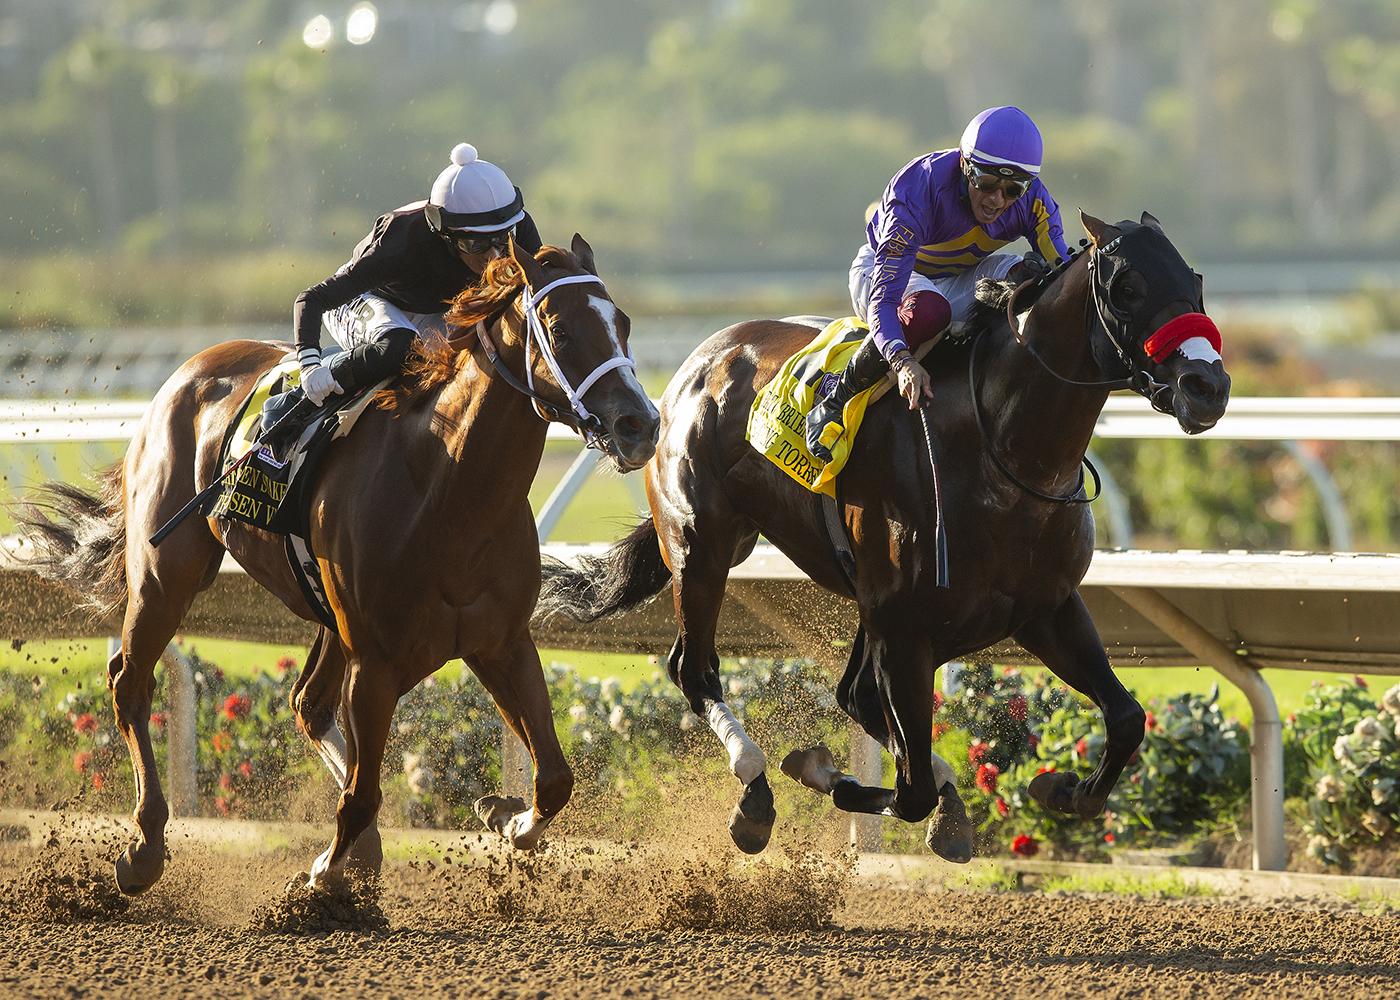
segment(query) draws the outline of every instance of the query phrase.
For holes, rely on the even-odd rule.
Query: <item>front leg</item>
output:
[[[1043,618],[1031,622],[1015,633],[1015,640],[1070,686],[1090,698],[1102,711],[1107,737],[1102,757],[1093,773],[1082,782],[1073,774],[1047,772],[1036,777],[1028,789],[1031,795],[1047,809],[1089,817],[1100,814],[1121,772],[1144,738],[1145,712],[1113,673],[1106,651],[1077,589],[1058,609]]]

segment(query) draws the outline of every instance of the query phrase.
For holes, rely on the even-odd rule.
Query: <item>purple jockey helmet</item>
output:
[[[1042,162],[1043,146],[1040,132],[1027,114],[1014,106],[1003,106],[985,110],[972,119],[962,135],[960,149],[963,158],[999,175],[1027,179],[1039,174]]]

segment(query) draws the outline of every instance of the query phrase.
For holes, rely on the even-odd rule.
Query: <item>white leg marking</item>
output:
[[[535,809],[531,808],[514,815],[504,829],[505,836],[516,849],[531,850],[535,848],[550,820],[541,818]]]
[[[729,752],[731,771],[746,787],[766,769],[766,758],[761,748],[748,737],[742,726],[725,703],[706,701],[706,717],[709,724]]]
[[[325,734],[319,739],[312,739],[312,743],[341,788],[345,788],[348,774],[347,751],[345,740],[334,720]]]
[[[348,852],[343,855],[339,864],[333,866],[330,861],[333,845],[316,859],[313,865],[309,884],[312,889],[319,891],[326,891],[340,885],[343,880],[343,874]]]
[[[949,763],[935,753],[932,753],[932,764],[935,781],[935,789],[941,789],[945,783],[951,782],[956,789],[957,782],[956,773]]]

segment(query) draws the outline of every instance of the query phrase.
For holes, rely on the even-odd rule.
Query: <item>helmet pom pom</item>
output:
[[[476,161],[478,156],[476,148],[471,144],[463,142],[456,145],[451,152],[451,160],[454,165],[461,167]]]

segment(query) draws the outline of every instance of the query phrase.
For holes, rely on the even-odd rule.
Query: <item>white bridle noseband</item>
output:
[[[592,446],[598,436],[589,429],[597,422],[583,402],[583,396],[602,376],[613,370],[624,367],[636,372],[636,365],[628,346],[625,355],[616,355],[597,366],[575,389],[565,375],[554,354],[539,310],[546,295],[557,287],[568,284],[591,283],[604,284],[599,277],[592,275],[574,275],[557,279],[537,291],[531,291],[528,284],[524,286],[526,294],[522,303],[527,323],[525,351],[525,370],[529,389],[534,392],[532,349],[537,350],[560,387],[566,394],[573,410],[584,424],[584,435]],[[549,419],[541,413],[542,419]]]

